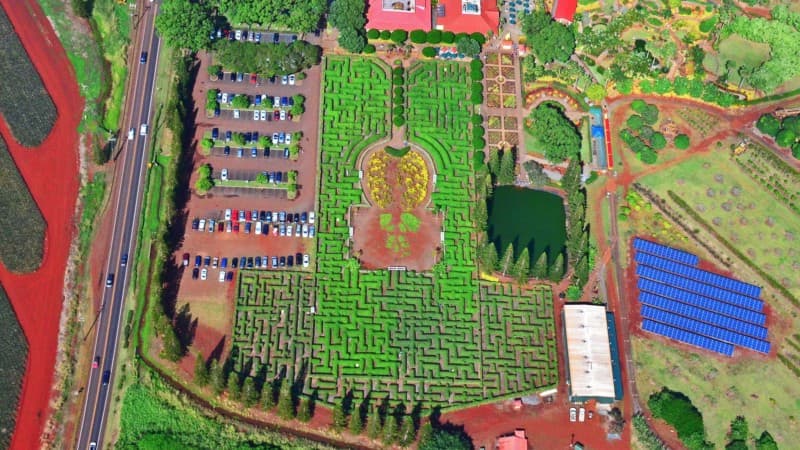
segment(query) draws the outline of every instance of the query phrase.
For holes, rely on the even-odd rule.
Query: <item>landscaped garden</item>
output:
[[[419,402],[425,406],[459,406],[554,386],[558,379],[551,291],[544,287],[524,289],[513,286],[478,281],[474,243],[472,146],[469,66],[460,63],[420,62],[412,65],[405,78],[408,103],[407,139],[412,149],[392,162],[377,152],[378,162],[364,161],[364,171],[377,170],[371,185],[368,172],[359,180],[359,154],[388,135],[390,69],[377,59],[329,57],[325,60],[320,189],[318,225],[317,273],[313,277],[290,273],[243,274],[237,295],[235,368],[247,375],[304,377],[302,391],[307,394],[316,391],[321,401],[335,403],[350,389],[356,397],[388,398],[409,406]],[[364,189],[377,190],[366,197],[399,204],[397,217],[378,218],[384,229],[409,232],[426,225],[424,218],[408,215],[407,207],[419,208],[419,196],[389,199],[379,193],[385,189],[377,173],[395,163],[399,173],[406,157],[411,186],[422,185],[422,150],[433,162],[427,176],[435,179],[428,209],[440,215],[444,239],[440,244],[439,259],[430,271],[364,270],[350,238],[350,207],[366,204]]]

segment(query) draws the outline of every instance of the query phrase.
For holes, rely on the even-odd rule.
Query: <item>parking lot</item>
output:
[[[320,68],[315,66],[305,72],[306,79],[293,79],[293,85],[286,79],[253,78],[248,74],[231,78],[229,71],[214,81],[206,74],[211,58],[207,55],[202,57],[194,92],[195,102],[198,106],[195,140],[198,144],[193,159],[195,168],[208,163],[212,169],[212,178],[219,179],[224,168],[227,179],[239,181],[235,187],[214,187],[205,196],[198,196],[193,190],[187,206],[187,226],[181,248],[175,253],[175,261],[182,265],[187,254],[186,266],[182,269],[178,303],[200,297],[223,297],[235,291],[231,287],[243,263],[253,270],[313,270],[315,239],[311,237],[313,225],[311,217],[315,207],[315,178],[317,170],[317,134],[319,102]],[[219,96],[247,95],[252,107],[239,109],[236,114],[231,104],[222,104],[218,114],[208,113],[204,107],[209,89],[219,89]],[[305,113],[290,118],[288,100],[297,94],[305,97]],[[292,170],[297,172],[297,197],[291,201],[283,184]],[[205,138],[211,138],[213,129],[217,131],[213,148],[204,155],[199,144]],[[291,158],[286,137],[292,135],[301,148],[296,158]],[[270,181],[265,184],[255,183],[261,173]],[[283,133],[283,143],[272,140],[275,133]],[[196,169],[189,182],[193,189],[197,177]],[[275,220],[283,212],[284,220],[273,221],[273,212]],[[303,259],[308,257],[308,266],[304,268]],[[234,142],[237,133],[241,133],[238,142]],[[208,230],[213,219],[214,231]],[[227,214],[237,215],[227,220]],[[225,279],[219,281],[223,270]],[[254,105],[257,96],[260,104]]]

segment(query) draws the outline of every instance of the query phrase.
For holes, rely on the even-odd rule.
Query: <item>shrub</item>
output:
[[[476,150],[481,150],[485,149],[486,145],[485,139],[482,137],[475,137],[473,140],[473,148]]]
[[[374,54],[376,51],[376,47],[372,44],[366,44],[363,49],[363,53],[368,54]]]
[[[413,30],[410,34],[410,38],[411,42],[417,44],[421,44],[425,43],[428,36],[428,34],[423,30],[417,29],[419,30]]]
[[[453,44],[455,41],[456,36],[453,32],[447,31],[443,31],[441,37],[441,42],[445,43],[446,44]]]
[[[473,139],[481,138],[485,135],[485,131],[483,127],[481,126],[474,126],[472,130]]]
[[[792,154],[796,159],[800,159],[800,142],[796,142],[792,147]]]
[[[402,95],[398,95],[393,98],[393,103],[396,105],[401,105],[405,104],[405,97]]]
[[[403,67],[395,67],[392,71],[395,76],[401,75],[401,77],[404,73],[404,71]]]
[[[393,110],[393,114],[396,116],[400,116],[403,115],[405,111],[403,106],[397,105],[399,106],[395,106]]]
[[[433,47],[424,47],[422,50],[422,55],[425,57],[432,58],[436,56],[437,52],[435,48]]]
[[[392,32],[391,31],[390,39],[397,44],[401,44],[405,42],[408,38],[408,32],[404,30],[396,30]]]
[[[685,149],[689,148],[690,144],[690,140],[688,136],[685,134],[680,134],[676,136],[674,140],[674,144],[677,149],[685,150]]]
[[[632,101],[631,105],[631,109],[640,114],[644,111],[647,105],[645,101],[640,99],[637,99]]]
[[[659,150],[663,149],[666,145],[666,140],[664,136],[659,132],[654,132],[650,139],[650,144],[654,150]]]
[[[641,116],[634,114],[627,119],[626,124],[631,130],[637,131],[641,130],[644,124]]]
[[[375,29],[369,29],[366,34],[368,39],[377,39],[380,37],[381,33],[379,30]]]
[[[394,126],[399,127],[405,125],[405,121],[404,117],[400,116],[396,116],[393,118],[393,122]]]
[[[672,391],[666,388],[662,388],[660,392],[655,393],[650,396],[648,400],[648,406],[652,412],[654,417],[663,419],[675,428],[679,438],[685,443],[692,439],[699,439],[701,443],[705,438],[705,431],[702,416],[700,412],[685,395],[679,392]]]
[[[763,133],[772,137],[776,137],[781,128],[781,123],[777,118],[770,114],[763,114],[759,119],[756,124],[757,129]]]
[[[396,85],[403,85],[404,81],[404,77],[400,75],[397,75],[393,77],[393,84]]]
[[[795,143],[797,136],[793,130],[788,129],[784,129],[777,133],[775,140],[777,144],[782,147],[790,147]]]
[[[392,33],[388,30],[384,30],[380,32],[380,39],[385,40],[389,40],[391,37]]]
[[[394,95],[397,96],[403,96],[404,94],[404,89],[402,86],[398,86],[394,88]]]
[[[486,158],[485,151],[476,149],[476,150],[473,154],[473,164],[476,171],[482,170],[485,166],[485,156]]]
[[[475,113],[477,114],[473,114],[471,120],[472,124],[476,126],[478,125],[482,125],[483,123],[483,117],[479,114]]]
[[[439,30],[431,30],[428,34],[426,38],[426,42],[430,44],[438,44],[442,42],[442,35],[443,33]]]
[[[714,16],[706,20],[701,21],[700,25],[699,26],[699,30],[704,33],[708,33],[709,32],[713,29],[717,22],[717,16]]]
[[[471,34],[470,33],[470,37],[481,45],[481,46],[485,44],[486,40],[486,36],[479,32],[475,32]]]

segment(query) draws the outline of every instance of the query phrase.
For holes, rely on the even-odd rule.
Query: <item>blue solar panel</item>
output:
[[[756,298],[760,295],[760,288],[756,286],[694,267],[678,264],[673,261],[663,258],[645,253],[637,252],[635,259],[639,263],[657,268],[689,278],[736,293]]]
[[[685,264],[696,266],[699,262],[699,258],[695,255],[681,250],[676,249],[639,238],[634,238],[634,248],[638,251],[645,252]]]
[[[673,286],[705,296],[713,298],[737,306],[759,312],[763,311],[763,302],[759,300],[702,283],[694,280],[645,265],[639,264],[636,271],[639,276]]]
[[[696,334],[717,340],[744,347],[764,353],[769,353],[770,347],[770,343],[704,323],[700,322],[662,310],[643,305],[641,309],[642,317],[655,321]]]
[[[766,324],[766,318],[765,314],[736,306],[699,295],[644,278],[639,278],[638,283],[639,291],[648,292],[663,297],[671,299],[690,305],[757,325],[762,326]]]
[[[768,338],[768,333],[766,328],[748,323],[723,315],[719,314],[646,292],[642,292],[638,299],[644,304],[713,325],[728,329],[735,332],[762,340]]]
[[[730,344],[714,340],[706,337],[691,333],[650,320],[645,319],[642,323],[642,328],[646,331],[654,333],[695,346],[716,352],[731,357],[735,348]]]

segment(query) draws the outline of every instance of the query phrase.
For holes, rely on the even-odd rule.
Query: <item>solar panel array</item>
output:
[[[758,298],[761,292],[760,287],[694,267],[700,262],[696,255],[649,241],[638,238],[634,240],[636,267],[644,330],[728,356],[733,355],[734,345],[769,354],[771,344],[766,339],[769,333],[765,327],[766,317],[763,311],[763,302]]]

